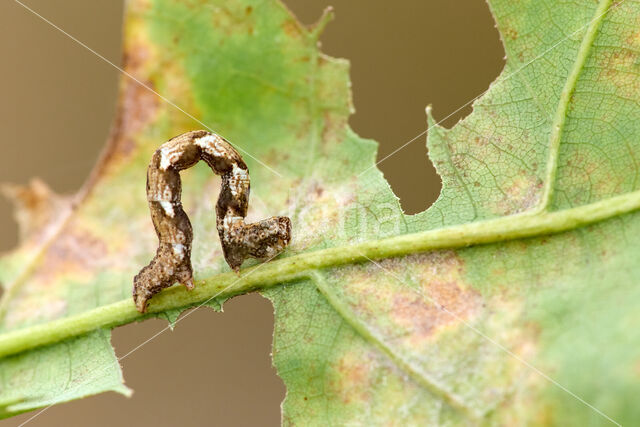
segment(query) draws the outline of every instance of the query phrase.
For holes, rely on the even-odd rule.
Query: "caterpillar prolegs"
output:
[[[244,220],[247,213],[250,188],[248,168],[237,151],[224,138],[203,130],[189,132],[173,138],[161,146],[153,155],[147,171],[147,197],[152,219],[159,242],[157,253],[150,263],[134,277],[133,298],[138,311],[144,312],[150,297],[176,282],[182,283],[189,289],[194,288],[191,262],[192,226],[181,205],[181,181],[179,172],[194,165],[200,160],[205,161],[215,174],[221,175],[222,181],[221,190],[216,206],[217,228],[226,262],[233,270],[238,271],[244,260],[249,257],[264,259],[271,258],[283,250],[291,239],[291,223],[288,217],[272,217],[256,223],[247,224]]]

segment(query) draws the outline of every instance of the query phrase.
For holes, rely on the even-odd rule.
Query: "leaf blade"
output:
[[[536,207],[544,184],[551,121],[546,106],[559,104],[558,84],[567,76],[547,63],[573,64],[582,39],[568,40],[565,47],[528,66],[512,80],[504,75],[475,106],[474,113],[452,130],[433,128],[429,136],[430,151],[444,180],[444,191],[435,206],[423,214],[406,217],[379,171],[370,168],[375,158],[375,145],[354,135],[346,126],[350,105],[346,63],[321,56],[315,46],[317,34],[305,31],[278,2],[214,2],[205,8],[192,2],[176,3],[161,1],[130,3],[127,28],[128,71],[234,140],[240,141],[245,150],[279,168],[279,178],[249,157],[258,207],[253,215],[277,214],[284,205],[294,221],[296,241],[289,252],[304,255],[264,267],[282,276],[261,276],[269,286],[306,276],[291,266],[297,261],[313,259],[318,248],[331,248],[335,263],[315,264],[316,268],[365,260],[349,245],[367,239],[366,248],[375,248],[380,238],[399,235],[404,245],[412,243],[408,233],[465,223],[480,230],[486,225],[472,220],[498,218],[514,224],[513,234],[530,218],[505,216]],[[611,280],[635,278],[621,248],[633,249],[622,235],[636,225],[632,214],[559,236],[496,244],[480,248],[443,251],[381,263],[386,271],[373,264],[336,269],[327,273],[325,294],[341,295],[338,300],[315,295],[309,283],[267,291],[276,308],[278,328],[274,343],[275,360],[291,391],[284,404],[286,422],[347,421],[365,415],[371,420],[397,419],[456,425],[477,413],[499,423],[522,418],[548,423],[592,419],[588,410],[573,418],[561,409],[569,403],[497,348],[474,336],[468,325],[486,330],[542,366],[558,370],[561,377],[597,401],[610,395],[579,382],[556,339],[543,340],[535,331],[557,332],[544,310],[531,314],[536,302],[558,300],[562,289],[579,301],[581,283],[564,283],[567,279],[601,272]],[[41,307],[39,287],[52,277],[34,275],[14,308],[12,328],[25,327],[60,316],[70,316],[129,296],[130,278],[154,248],[138,183],[148,157],[158,143],[195,125],[136,86],[124,83],[120,129],[116,130],[111,154],[100,179],[54,251],[58,253],[88,235],[90,241],[106,241],[106,255],[96,252],[95,259],[114,258],[109,265],[82,264],[82,257],[72,253],[72,263],[57,270],[65,310],[30,315],[29,308]],[[591,1],[568,6],[545,1],[520,4],[498,1],[491,3],[510,55],[506,70],[518,71],[517,54],[534,58],[563,37],[562,30],[588,21],[596,9]],[[184,202],[193,208],[196,237],[194,256],[198,276],[211,279],[200,288],[210,292],[218,279],[226,280],[215,239],[212,213],[203,200],[214,200],[217,182],[198,167],[186,176]],[[585,179],[568,172],[567,161],[558,161],[559,195],[573,190],[575,200],[557,212],[562,216],[571,205],[596,213],[583,203]],[[611,201],[636,197],[627,184],[614,186],[604,185],[592,200]],[[637,3],[629,1],[602,21],[603,32],[615,28],[620,16],[639,16]],[[156,298],[162,308],[183,307],[184,294],[176,288]],[[603,408],[625,420],[634,415],[623,393],[618,406],[605,402]],[[434,296],[451,300],[451,311],[463,320],[444,318]],[[403,360],[421,369],[422,383],[398,369]],[[555,276],[541,275],[528,259],[543,258]],[[627,375],[636,355],[611,354],[609,360],[621,360]],[[602,300],[616,299],[609,287],[593,284]],[[571,263],[567,273],[558,269],[552,262],[564,256]],[[611,373],[621,389],[635,390],[635,384]],[[301,339],[281,331],[307,324]],[[333,347],[312,346],[306,339],[329,343],[332,335],[338,336]],[[445,402],[452,396],[460,396],[462,413]],[[607,323],[617,331],[622,320],[609,312]],[[314,328],[315,312],[332,327]],[[304,400],[306,379],[317,400]],[[582,366],[591,367],[597,360],[586,351]],[[111,236],[137,236],[135,246]],[[567,120],[566,129],[584,128],[580,121]],[[572,329],[574,342],[585,343],[585,336]],[[89,271],[107,271],[104,277],[81,276]],[[607,231],[615,238],[603,246],[600,241]],[[541,85],[532,90],[537,74],[546,76]],[[592,266],[581,259],[593,248]],[[638,135],[630,122],[623,135]],[[578,79],[575,94],[582,96],[582,80]],[[364,371],[357,365],[362,359],[371,363]],[[345,321],[348,311],[359,323]],[[553,8],[563,12],[546,19]],[[418,251],[424,242],[404,249]],[[568,311],[579,318],[575,303]],[[380,337],[374,346],[366,337]],[[629,274],[616,277],[617,269]]]
[[[133,391],[124,386],[121,370],[110,343],[110,330],[97,330],[89,334],[64,341],[29,352],[2,359],[0,363],[2,385],[0,392],[2,399],[0,403],[0,419],[27,411],[56,404],[107,391],[114,391],[129,397]]]

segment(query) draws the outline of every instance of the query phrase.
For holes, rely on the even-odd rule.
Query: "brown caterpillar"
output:
[[[183,284],[189,289],[194,288],[191,261],[192,226],[181,205],[181,182],[179,171],[193,166],[202,158],[214,172],[222,177],[221,191],[216,206],[217,228],[226,262],[236,273],[246,257],[271,258],[286,248],[291,236],[291,225],[289,217],[272,217],[257,223],[245,224],[244,219],[247,213],[250,185],[248,169],[238,152],[224,138],[203,130],[188,132],[173,138],[161,146],[153,155],[148,168],[146,190],[151,216],[159,242],[157,253],[150,263],[134,277],[133,298],[138,312],[145,312],[148,301],[153,295],[176,282]]]

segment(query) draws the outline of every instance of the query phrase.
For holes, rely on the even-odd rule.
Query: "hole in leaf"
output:
[[[426,130],[425,106],[432,104],[435,119],[446,127],[450,127],[472,112],[471,105],[459,108],[487,89],[503,68],[504,51],[485,0],[461,0],[454,2],[426,2],[418,0],[399,2],[372,2],[364,0],[333,0],[311,5],[302,0],[285,1],[305,24],[313,24],[329,4],[334,6],[336,17],[325,29],[321,37],[322,51],[329,55],[348,59],[351,64],[351,76],[356,113],[350,118],[350,124],[359,135],[377,140],[380,144],[378,161],[386,158],[379,165],[407,213],[416,213],[424,210],[436,200],[441,188],[440,179],[427,155],[425,134],[406,144]]]

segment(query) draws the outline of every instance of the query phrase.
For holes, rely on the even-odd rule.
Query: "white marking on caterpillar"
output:
[[[239,167],[235,163],[232,168],[232,176],[229,184],[230,190],[233,196],[237,196],[241,192],[247,191],[249,184],[249,180],[248,171]]]
[[[214,156],[220,156],[224,155],[224,148],[221,146],[226,143],[222,138],[217,135],[211,134],[203,137],[199,138],[195,141],[195,144],[204,150],[208,154]]]
[[[164,200],[159,201],[159,202],[165,212],[168,216],[172,218],[175,216],[175,212],[174,212],[172,203],[168,201]]]
[[[175,147],[164,147],[160,150],[161,152],[161,156],[160,169],[166,170],[174,164],[179,157],[179,153],[177,153]]]
[[[174,244],[173,243],[172,248],[174,255],[180,259],[184,258],[185,254],[185,245],[181,244]]]
[[[160,242],[155,258],[134,277],[133,297],[138,311],[144,312],[149,299],[161,290],[179,281],[190,289],[194,288],[191,261],[192,226],[180,202],[181,187],[179,172],[194,165],[200,160],[204,160],[215,173],[222,176],[222,186],[216,207],[217,227],[226,261],[233,270],[238,271],[243,261],[248,257],[265,258],[274,256],[285,248],[291,240],[291,223],[288,217],[272,217],[255,223],[245,224],[250,188],[250,184],[247,166],[234,148],[220,136],[204,131],[193,131],[178,136],[163,144],[153,155],[147,173],[147,197],[153,223]]]

